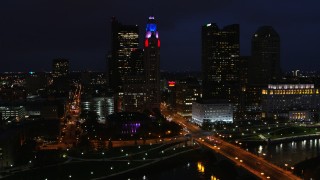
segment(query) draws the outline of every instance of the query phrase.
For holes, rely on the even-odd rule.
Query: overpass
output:
[[[206,139],[200,137],[194,140],[198,142],[198,143],[224,156],[235,163],[235,164],[244,168],[261,179],[271,179],[292,180],[296,180],[301,179],[293,174],[291,171],[285,170],[269,162],[264,159],[253,154],[239,147],[215,137],[214,140],[210,140]],[[215,142],[219,142],[218,144]]]
[[[302,179],[292,173],[291,171],[285,170],[267,161],[261,157],[259,157],[249,152],[218,137],[211,138],[207,138],[210,133],[203,131],[197,126],[193,124],[186,121],[183,117],[177,115],[173,115],[173,120],[181,125],[188,130],[194,140],[203,146],[208,148],[215,152],[220,154],[227,158],[233,162],[237,165],[242,167],[248,171],[255,175],[260,179],[272,179],[291,180],[295,180]],[[166,115],[166,113],[163,114]]]

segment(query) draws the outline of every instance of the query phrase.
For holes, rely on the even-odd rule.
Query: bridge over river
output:
[[[269,179],[292,180],[297,180],[302,178],[295,175],[290,171],[279,167],[254,154],[243,149],[237,146],[225,141],[217,136],[213,139],[207,137],[210,133],[200,130],[200,128],[188,122],[183,118],[177,115],[173,116],[173,121],[174,121],[182,125],[186,129],[188,130],[193,139],[202,145],[212,150],[213,151],[222,155],[234,162],[236,164],[242,167],[256,176],[261,179]]]

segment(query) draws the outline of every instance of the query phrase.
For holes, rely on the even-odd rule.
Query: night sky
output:
[[[318,70],[320,63],[319,45],[320,41],[320,1],[312,0],[307,1],[299,0],[200,0],[174,0],[170,1],[124,0],[0,0],[0,71],[51,71],[51,63],[54,58],[63,57],[69,59],[73,70],[86,70],[105,71],[106,63],[105,57],[110,48],[110,18],[115,15],[122,24],[138,24],[141,29],[140,33],[143,37],[148,16],[153,14],[158,22],[161,45],[161,69],[170,71],[201,70],[201,26],[210,22],[217,23],[220,28],[229,24],[239,23],[241,30],[241,55],[250,55],[251,43],[251,37],[258,27],[264,25],[272,25],[281,36],[281,63],[284,70],[298,69],[311,70]]]

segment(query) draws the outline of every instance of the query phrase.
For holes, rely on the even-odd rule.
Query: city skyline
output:
[[[41,0],[2,0],[0,4],[0,60],[0,179],[12,180],[23,179],[41,180],[46,179],[164,179],[279,179],[284,180],[319,179],[320,119],[320,75],[318,49],[320,23],[319,2],[308,3],[287,1],[278,2],[274,0],[265,1],[205,0],[196,2],[189,0],[176,0],[172,2],[113,0],[99,1]]]
[[[215,1],[205,1],[201,3],[196,3],[192,1],[178,1],[171,2],[170,7],[164,2],[152,3],[123,1],[92,2],[88,3],[84,1],[70,2],[63,0],[47,2],[12,0],[1,2],[1,15],[3,19],[1,23],[1,54],[2,64],[0,68],[0,72],[11,71],[51,71],[51,60],[58,58],[65,58],[70,60],[71,70],[90,70],[105,71],[106,54],[111,50],[110,23],[111,16],[116,16],[123,24],[135,24],[139,25],[141,37],[147,17],[152,14],[157,18],[161,29],[162,48],[161,59],[161,70],[180,71],[190,70],[201,71],[201,26],[211,22],[216,23],[220,27],[235,23],[240,24],[240,55],[251,55],[251,39],[255,31],[261,26],[270,25],[279,33],[281,41],[281,64],[284,71],[293,69],[316,70],[318,57],[316,44],[320,37],[317,32],[320,28],[319,21],[320,14],[317,9],[319,2],[313,2],[305,3],[297,1],[285,1],[281,2],[273,1],[256,2],[248,0],[240,2],[230,1],[219,2]]]

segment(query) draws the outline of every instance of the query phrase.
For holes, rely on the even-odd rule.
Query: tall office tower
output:
[[[148,109],[156,108],[160,108],[160,41],[159,37],[158,28],[154,17],[150,15],[146,28],[146,32],[144,44],[144,60],[146,76],[147,103],[146,104]]]
[[[69,90],[70,85],[69,84],[69,61],[66,59],[54,59],[53,62],[52,70],[53,84],[54,92],[60,94],[66,94]]]
[[[144,62],[143,49],[137,49],[131,52],[130,61],[129,66],[130,64],[131,69],[129,73],[125,78],[123,86],[124,91],[123,98],[123,106],[125,111],[134,112],[143,112],[143,110],[145,110],[146,97],[145,76]]]
[[[226,26],[221,30],[216,24],[210,23],[202,27],[202,70],[203,92],[203,99],[224,99],[237,105],[239,101],[240,86],[239,79],[239,56],[240,52],[239,47],[239,25],[235,24]]]
[[[136,25],[123,25],[117,21],[113,16],[111,24],[111,43],[112,41],[111,48],[111,53],[108,57],[109,71],[109,84],[113,91],[117,93],[122,91],[122,86],[125,76],[130,72],[130,68],[129,63],[132,50],[137,49],[139,45],[139,27]]]
[[[280,62],[280,38],[277,32],[270,26],[262,26],[255,32],[252,38],[252,57],[249,63],[249,83],[251,84],[266,85],[272,81],[278,79],[281,73]]]
[[[66,59],[55,59],[53,60],[52,69],[52,77],[54,78],[63,77],[67,77],[69,74],[69,61]]]

